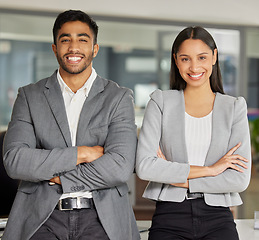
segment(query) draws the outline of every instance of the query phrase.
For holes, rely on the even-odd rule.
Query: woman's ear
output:
[[[215,65],[217,60],[217,54],[218,52],[216,47],[213,52],[213,65]]]
[[[173,56],[176,66],[178,67],[177,63],[177,59],[176,54],[173,54]]]

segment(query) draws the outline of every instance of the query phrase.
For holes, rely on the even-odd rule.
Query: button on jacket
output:
[[[22,180],[4,233],[3,240],[28,240],[38,228],[48,219],[55,207],[62,193],[69,193],[75,191],[92,191],[94,202],[101,222],[106,232],[111,240],[119,240],[123,239],[132,240],[140,239],[133,212],[129,202],[127,181],[133,172],[135,163],[136,135],[132,91],[128,89],[120,87],[115,83],[97,76],[81,111],[77,132],[76,145],[80,146],[84,145],[91,146],[99,145],[104,147],[104,155],[98,159],[90,163],[81,164],[76,166],[77,156],[77,147],[72,145],[70,133],[63,98],[57,78],[56,71],[51,77],[19,89],[19,93],[14,106],[11,122],[8,127],[4,144],[4,163],[8,174],[13,178]],[[56,176],[60,176],[62,186],[48,184],[50,179]]]

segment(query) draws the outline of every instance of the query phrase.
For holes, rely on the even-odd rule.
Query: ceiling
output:
[[[118,17],[138,19],[187,22],[210,24],[220,24],[239,26],[259,26],[259,0],[181,0],[133,0],[129,1],[119,0],[65,0],[46,0],[42,1],[28,0],[0,0],[0,9],[8,9],[43,12],[51,12],[55,13],[70,9],[79,9],[84,11],[91,15],[96,15],[114,17]]]

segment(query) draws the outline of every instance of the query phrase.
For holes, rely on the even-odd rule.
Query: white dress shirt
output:
[[[71,90],[63,80],[58,70],[57,74],[57,78],[60,85],[65,105],[67,117],[71,134],[72,146],[76,146],[76,140],[77,130],[80,114],[84,103],[91,89],[93,83],[97,76],[96,72],[94,68],[92,68],[92,72],[90,76],[82,87],[75,93]],[[89,191],[84,191],[82,192],[68,193],[62,194],[61,199],[69,197],[81,197],[92,198],[92,193]]]

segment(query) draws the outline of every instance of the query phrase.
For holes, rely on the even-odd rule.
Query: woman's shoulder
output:
[[[162,109],[170,107],[171,108],[178,106],[180,106],[183,101],[183,91],[171,90],[164,90],[156,89],[150,96],[151,100],[150,101],[155,103],[157,105]]]
[[[182,96],[183,91],[173,90],[162,90],[159,89],[155,90],[155,91],[151,93],[150,97],[155,100],[155,99],[168,98],[178,97]]]
[[[246,108],[246,102],[245,98],[241,96],[235,97],[230,95],[218,93],[216,93],[216,95],[220,102],[227,104],[229,104],[237,106],[245,106]]]
[[[225,94],[216,93],[217,103],[215,102],[218,107],[215,109],[219,109],[219,111],[223,111],[227,114],[231,113],[233,111],[235,117],[248,115],[247,114],[247,104],[245,98],[241,96],[236,97]]]

